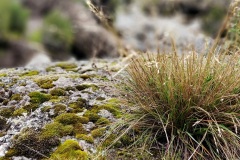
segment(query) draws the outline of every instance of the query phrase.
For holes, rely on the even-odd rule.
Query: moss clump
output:
[[[100,110],[103,109],[107,110],[113,114],[114,116],[119,117],[122,115],[120,111],[120,101],[117,99],[113,98],[109,100],[107,100],[109,101],[105,104],[98,106],[99,111]]]
[[[69,86],[64,89],[67,91],[76,91],[76,88],[72,87],[73,86]]]
[[[52,96],[65,96],[66,94],[64,89],[62,88],[55,88],[51,90],[50,93]]]
[[[69,112],[75,113],[82,112],[84,107],[88,106],[87,105],[87,101],[86,100],[82,98],[78,98],[76,102],[69,103],[69,105],[68,105],[71,109],[71,111]]]
[[[71,113],[64,113],[60,115],[55,118],[55,121],[63,124],[66,125],[81,123],[88,123],[89,119],[86,117],[82,117],[75,115],[77,114]]]
[[[57,104],[53,106],[53,107],[55,114],[59,115],[60,114],[65,112],[66,110],[66,106],[63,104]]]
[[[6,77],[8,75],[5,73],[0,73],[0,77]]]
[[[46,78],[42,78],[33,80],[37,83],[38,86],[44,89],[49,89],[54,87],[56,85],[52,84],[52,82],[57,80],[59,78],[57,77],[50,77]]]
[[[5,129],[4,128],[7,126],[7,121],[5,120],[5,118],[0,117],[0,131]],[[0,133],[2,133],[0,132]],[[1,136],[0,137],[1,137]]]
[[[35,131],[34,129],[24,129],[19,135],[15,136],[12,142],[13,142],[13,149],[16,151],[18,156],[24,156],[30,158],[38,159],[47,158],[43,156],[48,156],[49,154],[52,150],[52,148],[57,146],[58,144],[59,146],[60,141],[58,138],[54,137],[47,137],[41,138],[41,135],[39,131]]]
[[[15,107],[8,107],[0,109],[0,116],[2,116],[6,118],[7,118],[11,117],[15,109]]]
[[[41,108],[41,112],[46,113],[44,112],[49,112],[52,107],[50,106],[43,106],[45,107]]]
[[[93,77],[92,75],[82,74],[78,76],[83,79],[84,80],[85,80],[89,79]]]
[[[20,108],[18,109],[13,112],[13,116],[22,116],[24,114],[22,113],[27,113],[27,110],[23,108]]]
[[[37,92],[33,92],[29,93],[29,94],[30,99],[31,97],[30,102],[36,104],[40,104],[44,102],[49,101],[51,97],[51,95],[43,93],[36,91]]]
[[[85,152],[83,150],[81,146],[79,146],[78,142],[73,140],[67,140],[62,144],[61,144],[57,149],[52,155],[50,159],[55,160],[63,159],[76,160],[88,160],[88,154]]]
[[[47,139],[55,137],[59,137],[58,138],[63,136],[70,135],[72,134],[73,130],[73,126],[71,125],[64,125],[60,123],[56,122],[52,122],[54,123],[47,124],[44,128],[41,134],[40,133],[40,138],[43,139]]]
[[[10,99],[13,100],[20,101],[22,98],[20,94],[13,94]]]
[[[92,136],[90,136],[83,134],[77,134],[76,137],[77,139],[81,139],[84,140],[89,143],[94,143],[94,140]]]
[[[20,77],[28,76],[32,76],[40,74],[39,73],[39,71],[34,70],[32,71],[25,72],[21,74],[20,73]]]
[[[99,96],[101,97],[97,97],[96,100],[101,101],[105,100],[106,98]]]
[[[105,128],[97,128],[99,129],[95,129],[91,131],[92,138],[93,137],[95,138],[103,136],[106,130]]]
[[[89,118],[89,121],[94,122],[94,123],[97,122],[100,117],[97,113],[99,111],[94,109],[93,109],[91,110],[87,110],[84,114],[84,116]]]
[[[14,156],[17,155],[18,152],[14,149],[9,149],[5,155],[6,158],[9,158]]]
[[[80,134],[87,134],[87,131],[86,131],[81,123],[78,123],[74,125],[74,127],[73,131],[75,135]]]
[[[80,91],[84,90],[88,88],[92,88],[93,91],[95,91],[99,89],[99,87],[97,85],[93,84],[80,84],[82,85],[77,85],[76,88],[77,89]]]
[[[68,63],[62,62],[63,63],[58,63],[57,62],[56,67],[59,67],[63,69],[68,70],[74,69],[78,67],[76,64],[72,63]]]
[[[36,110],[39,106],[39,104],[35,103],[31,103],[25,106],[23,106],[23,109],[27,110],[27,112],[31,112]]]
[[[97,126],[98,125],[110,124],[110,121],[106,118],[103,117],[99,118],[96,122]]]

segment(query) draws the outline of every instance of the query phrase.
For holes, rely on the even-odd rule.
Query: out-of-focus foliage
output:
[[[20,35],[23,34],[26,28],[26,25],[28,18],[29,13],[27,9],[26,9],[20,4],[16,2],[18,1],[8,0],[1,0],[0,3],[0,36],[4,36],[3,37],[7,36],[12,33]]]
[[[63,15],[58,11],[56,10],[52,12],[45,18],[44,22],[43,31],[43,42],[46,47],[50,50],[57,51],[62,50],[64,51],[69,50],[70,46],[72,45],[73,39],[73,32],[72,25],[69,19]]]
[[[216,36],[219,29],[219,25],[220,27],[222,23],[225,16],[226,16],[227,10],[226,8],[215,6],[214,6],[210,9],[209,10],[207,14],[203,16],[202,21],[202,27],[203,29],[207,34]]]

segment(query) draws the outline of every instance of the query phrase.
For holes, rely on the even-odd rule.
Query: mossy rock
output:
[[[17,150],[13,149],[9,149],[5,155],[6,158],[9,158],[17,155],[18,154]]]
[[[5,118],[1,117],[0,118],[0,131],[3,130],[4,130],[4,129],[7,125],[7,120]],[[0,137],[1,137],[1,136],[0,135]]]
[[[66,140],[64,143],[59,146],[55,152],[51,155],[50,159],[53,160],[65,159],[68,160],[89,160],[88,155],[87,153],[83,151],[82,147],[79,145],[77,141],[73,140]]]
[[[20,77],[33,76],[40,74],[39,73],[39,71],[33,70],[32,71],[28,71],[23,73],[19,75]]]
[[[60,115],[61,114],[65,112],[66,112],[66,105],[62,104],[57,104],[53,106],[54,112],[54,116]]]
[[[20,108],[18,109],[13,112],[13,116],[22,116],[24,114],[22,113],[27,113],[28,111],[27,110],[23,108]]]
[[[6,108],[1,108],[0,111],[0,116],[2,116],[6,118],[8,118],[12,116],[15,109],[15,107],[4,107]]]
[[[74,125],[74,127],[73,131],[75,135],[82,134],[87,134],[87,132],[83,126],[82,123],[78,123]]]
[[[89,118],[89,121],[94,122],[94,123],[97,122],[100,117],[97,113],[99,110],[95,110],[93,109],[91,110],[87,110],[84,114],[84,116]]]
[[[34,80],[40,88],[47,89],[53,88],[55,85],[51,83],[54,81],[58,80],[58,77],[48,77],[46,78],[42,78],[36,79]]]
[[[99,118],[96,122],[97,125],[105,125],[110,124],[110,121],[106,118],[103,117]]]
[[[63,69],[68,70],[74,69],[78,67],[77,65],[73,63],[61,62],[62,63],[58,63],[54,66],[57,67],[59,67]]]
[[[93,84],[79,84],[81,85],[77,85],[76,88],[77,89],[80,91],[84,90],[88,88],[92,88],[93,91],[95,91],[99,89],[99,87],[97,85]]]
[[[8,75],[5,73],[0,73],[0,77],[6,77]]]
[[[73,126],[71,125],[64,125],[60,123],[56,122],[52,122],[54,123],[47,124],[44,128],[40,135],[40,138],[43,139],[55,138],[59,138],[67,135],[71,135],[73,132]]]
[[[73,102],[69,103],[68,107],[72,109],[70,111],[71,113],[75,113],[82,112],[83,111],[86,106],[87,108],[87,101],[86,100],[82,98],[78,98],[76,102]]]
[[[94,143],[94,140],[92,136],[90,136],[83,134],[77,134],[76,137],[78,139],[84,140],[89,143]]]
[[[49,101],[51,97],[51,95],[43,93],[37,91],[29,93],[29,97],[31,98],[30,101],[31,103],[40,104],[44,102]]]
[[[82,117],[75,115],[77,114],[71,113],[64,113],[60,115],[55,118],[55,121],[61,123],[65,125],[71,125],[79,123],[88,123],[89,119],[86,117]]]
[[[53,108],[51,106],[43,106],[45,107],[41,108],[41,112],[46,113],[44,112],[48,112]]]
[[[98,128],[93,130],[92,129],[91,134],[93,138],[102,137],[104,134],[106,130],[105,128]]]
[[[22,98],[20,94],[13,94],[10,99],[13,100],[19,101],[23,99]]]
[[[15,136],[12,142],[13,142],[13,145],[12,150],[13,148],[16,152],[18,156],[24,156],[30,158],[40,159],[45,158],[49,155],[52,150],[52,148],[57,146],[58,144],[59,146],[60,141],[58,138],[54,137],[50,137],[46,138],[47,137],[41,138],[40,136],[40,132],[33,129],[24,129],[19,135]]]
[[[66,94],[65,90],[62,88],[55,88],[51,90],[50,89],[50,94],[53,96],[65,96]]]
[[[28,112],[28,113],[36,110],[39,106],[39,104],[35,103],[31,103],[29,104],[22,107],[22,108]]]

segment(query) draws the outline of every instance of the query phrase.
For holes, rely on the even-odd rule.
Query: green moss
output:
[[[50,102],[57,103],[64,103],[66,101],[66,97],[60,96],[52,96],[50,100]]]
[[[20,101],[22,98],[20,94],[13,94],[10,99],[13,100]]]
[[[61,114],[65,112],[66,112],[66,106],[62,104],[56,104],[56,106],[55,104],[53,108],[54,110],[54,116],[60,115]]]
[[[120,143],[121,141],[122,145],[127,146],[131,145],[133,143],[133,139],[128,135],[127,134],[123,135],[120,139]]]
[[[116,135],[112,134],[108,136],[107,136],[102,143],[103,148],[104,147],[107,147],[113,144],[117,137]],[[113,145],[116,147],[120,147],[120,142],[117,142]]]
[[[96,123],[97,125],[110,124],[110,121],[106,118],[102,117],[98,119]]]
[[[56,122],[52,122],[54,123],[47,124],[44,128],[41,134],[40,133],[40,138],[43,139],[47,139],[55,137],[59,137],[58,138],[63,136],[70,135],[73,133],[73,126],[71,125],[64,125],[60,123]]]
[[[105,128],[97,128],[99,129],[95,129],[91,131],[92,138],[93,137],[95,138],[103,136],[106,130]]]
[[[60,62],[62,63],[58,63],[54,66],[59,67],[63,69],[68,70],[74,69],[78,67],[76,64],[72,63]]]
[[[82,85],[77,85],[76,88],[80,91],[84,90],[88,88],[92,88],[93,91],[95,91],[99,89],[99,87],[97,85],[93,84],[80,84]]]
[[[69,86],[64,89],[67,91],[76,91],[76,88],[72,87],[73,86]]]
[[[80,134],[87,134],[87,131],[86,131],[81,123],[78,123],[74,125],[74,127],[73,131],[75,135]]]
[[[74,113],[82,112],[84,107],[88,106],[87,105],[87,101],[86,100],[82,98],[78,98],[76,102],[69,103],[69,105],[68,105],[71,109],[72,110],[69,112]]]
[[[44,89],[49,89],[54,87],[56,85],[52,84],[52,82],[57,80],[59,78],[57,77],[46,77],[48,78],[44,77],[46,78],[41,78],[33,80],[37,83],[38,86]]]
[[[19,135],[15,136],[13,140],[12,141],[13,145],[12,149],[17,150],[15,151],[19,154],[17,155],[24,156],[30,158],[39,159],[46,158],[42,155],[48,156],[49,154],[52,150],[52,148],[57,146],[58,144],[59,146],[60,140],[56,137],[47,137],[41,138],[41,136],[40,132],[33,129],[24,129]],[[37,152],[42,154],[36,154],[36,151],[39,151]]]
[[[65,142],[58,147],[56,151],[52,154],[50,159],[57,160],[61,159],[76,160],[88,160],[88,154],[85,152],[81,150],[83,150],[81,146],[79,146],[78,142],[73,140],[66,140]]]
[[[89,143],[94,143],[94,140],[92,136],[90,136],[83,134],[77,134],[76,137],[77,139],[81,139],[84,140]]]
[[[1,117],[0,118],[0,131],[5,129],[7,124],[7,122],[5,118]],[[0,135],[0,137],[1,137],[1,136]]]
[[[106,98],[99,96],[101,97],[97,97],[96,100],[101,101],[105,100]]]
[[[62,88],[55,88],[51,90],[50,93],[52,96],[65,96],[65,94],[66,94],[64,89]]]
[[[98,106],[99,111],[100,110],[103,109],[107,110],[113,114],[114,116],[119,117],[122,115],[120,111],[119,100],[114,98],[112,99],[111,99],[105,104]]]
[[[2,116],[6,118],[7,118],[11,117],[14,111],[15,107],[8,107],[0,109],[0,116]]]
[[[92,75],[82,74],[78,76],[84,80],[89,79],[93,77]]]
[[[9,99],[5,99],[2,103],[3,105],[7,105],[9,101]]]
[[[44,112],[49,112],[52,107],[50,106],[43,106],[45,107],[41,108],[41,112],[46,113]]]
[[[0,73],[0,77],[6,77],[8,75],[5,73]]]
[[[49,101],[51,97],[51,95],[43,93],[37,91],[29,93],[29,97],[31,98],[30,101],[31,103],[40,104],[44,102]]]
[[[12,157],[17,155],[18,154],[17,150],[13,149],[9,149],[5,155],[5,157]]]
[[[89,121],[94,122],[94,123],[97,122],[100,117],[97,113],[99,111],[97,110],[91,109],[93,110],[87,110],[84,114],[84,116],[89,118]]]
[[[73,102],[69,104],[68,107],[71,108],[70,112],[73,113],[78,113],[83,111],[83,109],[84,111],[83,106],[81,102]]]
[[[73,124],[82,123],[88,123],[89,119],[85,117],[81,117],[76,115],[77,114],[71,113],[64,113],[60,115],[55,118],[55,121],[61,123],[65,125]]]
[[[36,110],[39,106],[39,104],[35,103],[31,103],[25,106],[23,106],[23,109],[27,110],[27,112],[31,112]]]
[[[23,73],[18,76],[22,77],[27,76],[32,76],[40,74],[39,73],[39,71],[34,70],[32,71],[28,71]]]
[[[24,108],[20,108],[18,109],[13,112],[13,116],[22,116],[24,114],[22,113],[27,113],[27,109],[26,111]]]

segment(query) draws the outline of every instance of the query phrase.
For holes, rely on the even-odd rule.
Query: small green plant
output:
[[[198,55],[193,51],[190,55],[180,56],[175,53],[169,54],[150,55],[134,60],[127,69],[128,75],[124,88],[129,88],[123,92],[129,103],[134,104],[131,108],[131,114],[127,116],[124,122],[128,124],[127,130],[123,133],[132,132],[136,134],[133,146],[141,147],[143,152],[147,150],[150,153],[160,155],[159,159],[168,159],[172,157],[179,159],[240,159],[240,137],[239,133],[240,125],[240,94],[237,92],[240,86],[240,73],[239,56],[225,56],[227,55],[209,53],[205,58],[203,55]]]
[[[69,19],[66,17],[60,12],[56,10],[52,12],[45,18],[43,30],[42,35],[43,33],[43,42],[45,46],[49,49],[53,51],[68,51],[73,41],[73,32],[72,25]]]

